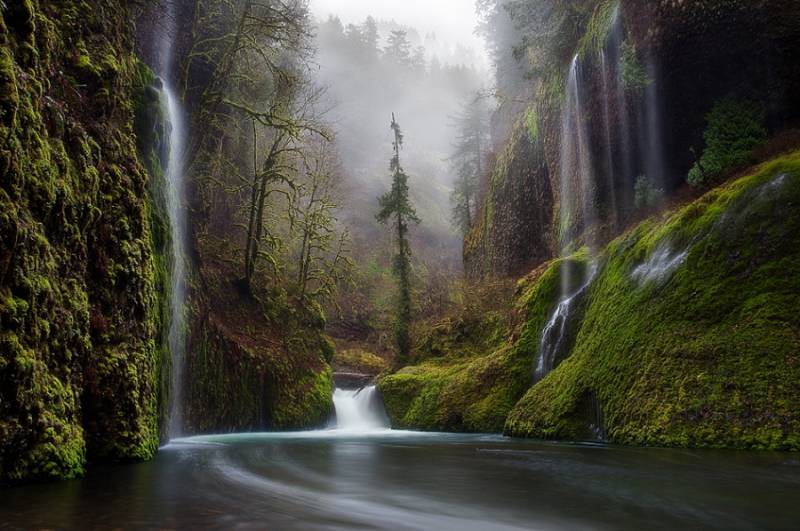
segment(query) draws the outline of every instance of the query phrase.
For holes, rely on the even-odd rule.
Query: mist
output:
[[[422,260],[458,269],[461,261],[461,235],[452,225],[449,197],[455,177],[449,160],[458,131],[453,127],[453,118],[468,100],[492,85],[491,75],[484,65],[485,50],[476,51],[477,38],[473,34],[476,18],[471,5],[462,2],[456,7],[448,6],[455,14],[444,28],[433,28],[420,17],[421,10],[409,5],[385,2],[349,3],[339,8],[333,1],[313,2],[312,10],[318,16],[315,63],[317,82],[325,87],[329,110],[326,117],[334,132],[345,175],[348,201],[345,220],[357,244],[370,247],[386,231],[374,221],[378,196],[388,189],[391,179],[388,169],[392,138],[389,126],[393,113],[406,136],[400,160],[410,177],[411,196],[423,223],[413,231],[417,254]],[[410,54],[405,60],[387,51],[387,40],[394,30],[405,32]],[[366,17],[374,17],[374,42],[365,42]],[[446,41],[438,35],[464,38],[465,42]]]

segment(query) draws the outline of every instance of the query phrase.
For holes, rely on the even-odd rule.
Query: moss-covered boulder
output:
[[[508,417],[504,432],[515,436],[568,439],[588,438],[593,423],[614,443],[645,445],[782,449],[800,449],[800,213],[800,151],[760,166],[753,174],[720,187],[671,215],[647,221],[613,242],[597,258],[598,272],[587,294],[585,314],[568,357],[524,395]],[[541,332],[540,321],[530,327],[533,341]],[[545,301],[538,315],[547,314]],[[538,282],[547,283],[547,273]]]
[[[383,396],[386,410],[394,428],[475,432],[496,432],[502,429],[505,417],[530,384],[530,353],[524,352],[524,346],[511,344],[508,319],[498,312],[489,312],[482,315],[463,316],[430,324],[417,331],[420,336],[413,354],[417,364],[378,379],[378,386]]]

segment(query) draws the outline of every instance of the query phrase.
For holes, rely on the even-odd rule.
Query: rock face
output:
[[[147,81],[146,69],[133,56],[124,3],[111,1],[102,10],[85,2],[43,3],[27,0],[7,3],[0,12],[0,244],[0,481],[75,477],[83,472],[86,461],[143,459],[153,456],[159,444],[160,305],[158,288],[162,278],[155,249],[155,209],[148,192],[149,177],[138,157],[134,129],[135,109],[141,102]]]
[[[636,216],[634,186],[639,177],[647,178],[668,197],[685,183],[687,173],[703,148],[705,116],[719,100],[728,97],[757,101],[763,108],[770,131],[775,132],[799,122],[800,106],[795,96],[800,88],[800,75],[794,66],[800,53],[800,4],[787,0],[714,2],[644,2],[622,0],[615,11],[616,2],[598,0],[584,35],[575,42],[577,79],[574,97],[579,102],[581,119],[564,130],[562,119],[570,110],[569,57],[560,69],[562,77],[544,81],[536,91],[526,86],[523,94],[504,105],[519,108],[519,100],[527,101],[528,110],[518,114],[513,129],[483,187],[486,191],[479,213],[464,243],[465,270],[472,279],[488,276],[518,276],[558,254],[562,243],[608,242]],[[565,155],[580,135],[586,145],[581,156],[587,168],[573,172]]]
[[[543,262],[554,254],[553,223],[554,196],[551,186],[548,168],[541,153],[542,145],[523,128],[517,128],[495,164],[484,205],[464,244],[464,264],[468,277],[477,278],[492,274],[506,276],[518,276],[529,270],[531,265]]]
[[[620,444],[800,450],[800,315],[796,310],[800,305],[800,151],[759,166],[748,175],[714,190],[670,215],[648,219],[589,258],[586,252],[551,262],[521,281],[517,305],[521,323],[511,331],[511,339],[465,360],[455,349],[439,360],[427,361],[381,379],[379,383],[393,426],[466,431],[498,430],[504,422],[504,432],[514,436],[584,440],[600,438]],[[583,300],[580,316],[568,326],[566,345],[556,358],[553,370],[534,383],[532,376],[541,352],[543,330],[560,301],[565,270],[577,284],[588,276],[575,274],[592,260],[596,269]]]

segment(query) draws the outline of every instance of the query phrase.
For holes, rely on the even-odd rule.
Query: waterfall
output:
[[[382,401],[376,387],[372,385],[356,390],[334,389],[333,400],[336,417],[336,429],[356,433],[371,432],[385,430],[390,428],[389,420],[384,410]]]
[[[593,263],[588,270],[586,280],[572,293],[564,297],[557,306],[545,327],[540,342],[539,357],[534,373],[534,383],[542,379],[554,369],[559,354],[563,354],[562,350],[568,331],[568,323],[571,311],[579,304],[594,279],[597,269]],[[564,271],[569,268],[567,264],[562,264],[562,278],[564,275]]]
[[[166,174],[166,202],[171,232],[171,247],[170,274],[171,282],[170,319],[168,339],[171,357],[169,416],[169,437],[176,437],[181,435],[183,423],[183,377],[185,361],[185,312],[186,290],[186,215],[183,204],[184,194],[184,167],[183,160],[185,144],[185,132],[182,112],[178,100],[168,84],[164,83],[163,93],[165,110],[170,124],[168,162]]]
[[[185,318],[186,289],[187,219],[185,208],[185,156],[187,132],[185,125],[185,116],[174,83],[175,42],[178,31],[179,8],[177,0],[166,0],[163,4],[162,27],[155,37],[154,49],[157,53],[154,68],[162,80],[161,104],[169,126],[167,162],[164,174],[166,183],[164,196],[170,229],[169,271],[171,283],[169,306],[170,310],[168,340],[171,361],[168,408],[168,437],[173,438],[182,435],[184,420],[183,415],[186,323]]]
[[[666,180],[666,173],[662,134],[662,118],[658,79],[658,70],[653,60],[648,60],[646,70],[649,81],[645,89],[643,115],[644,129],[643,134],[644,138],[643,149],[644,159],[643,164],[645,174],[658,189],[665,190]]]
[[[569,244],[576,231],[582,228],[588,235],[590,227],[596,222],[595,193],[595,175],[589,142],[589,133],[582,107],[582,93],[579,58],[576,54],[572,61],[567,80],[564,108],[561,119],[560,183],[561,240],[562,252]]]

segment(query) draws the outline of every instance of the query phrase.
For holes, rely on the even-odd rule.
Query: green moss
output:
[[[40,9],[38,3],[28,1],[12,3],[4,13],[0,52],[0,173],[0,342],[0,439],[0,481],[65,478],[82,474],[86,461],[141,459],[152,457],[158,445],[157,368],[161,354],[156,343],[158,320],[157,272],[146,180],[132,136],[136,66],[125,6],[114,1],[101,11],[86,2],[65,2],[58,10]],[[96,67],[89,58],[100,58]]]
[[[800,200],[800,152],[763,165],[752,175],[715,190],[665,219],[649,221],[610,244],[600,258],[601,267],[591,288],[584,319],[570,356],[541,382],[531,388],[509,416],[505,429],[511,435],[551,438],[586,438],[591,419],[601,417],[609,440],[625,444],[784,449],[797,449],[800,429],[800,365],[796,356],[800,348],[800,318],[795,308],[800,307],[800,217],[792,214]],[[685,260],[676,259],[673,270],[648,276],[633,273],[660,253],[676,258],[686,251]],[[599,403],[600,415],[590,406],[595,398]]]
[[[388,368],[387,361],[370,352],[357,348],[337,351],[332,359],[333,363],[337,366],[347,368],[351,370],[365,374],[376,374],[380,373]]]
[[[14,61],[8,49],[4,47],[0,49],[0,123],[10,127],[14,126],[16,119],[17,110],[19,106],[19,96],[17,86]]]
[[[330,417],[332,410],[333,379],[331,369],[327,367],[321,371],[309,371],[299,375],[297,379],[291,382],[286,382],[278,387],[278,391],[273,397],[272,420],[272,427],[276,429],[290,429],[320,426]]]
[[[382,393],[388,414],[395,428],[479,432],[496,432],[501,430],[505,417],[530,383],[531,365],[529,353],[507,343],[508,323],[499,314],[489,312],[471,319],[447,320],[435,324],[425,331],[415,348],[415,358],[422,362],[379,379],[378,386]]]
[[[652,83],[641,60],[635,43],[631,41],[626,41],[621,45],[620,68],[620,73],[624,87],[629,91],[640,92]]]
[[[536,143],[539,139],[539,129],[538,116],[535,107],[530,107],[525,114],[525,118],[529,139],[531,143]]]
[[[614,11],[618,8],[619,0],[605,0],[596,3],[594,10],[586,24],[586,28],[578,44],[578,51],[581,56],[588,54],[596,54],[600,52],[606,44],[609,35],[612,29]]]

